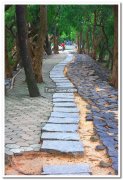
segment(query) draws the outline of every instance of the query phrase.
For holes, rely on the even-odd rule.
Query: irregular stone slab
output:
[[[58,77],[53,77],[52,80],[56,81],[54,80],[59,81],[61,80],[62,82],[63,80],[67,81],[69,80],[65,77],[60,77],[62,78]]]
[[[41,151],[52,152],[67,153],[76,154],[74,155],[83,154],[84,150],[83,144],[81,142],[75,141],[68,141],[54,140],[50,141],[52,140],[44,140],[41,148]]]
[[[69,141],[73,140],[74,141],[79,141],[79,139],[80,139],[78,134],[76,133],[67,133],[63,132],[65,133],[59,132],[49,132],[51,133],[47,132],[43,132],[41,136],[41,139],[44,140],[68,140],[66,141],[70,140]]]
[[[78,175],[76,174],[81,175],[79,174],[84,175],[88,175],[92,174],[90,167],[87,163],[82,163],[84,164],[80,164],[64,165],[49,165],[43,166],[43,173],[41,174],[54,175],[60,174],[63,175],[74,175],[72,174],[76,175],[74,174]]]
[[[63,77],[64,79],[64,75],[57,74],[57,76],[55,73],[54,75],[50,75],[51,78],[55,77],[56,79],[56,77],[61,78]]]
[[[64,84],[64,85],[61,83],[56,83],[56,86],[59,87],[63,87],[67,88],[65,87],[71,88],[72,87],[73,89],[74,85],[70,84]]]
[[[77,124],[79,121],[79,119],[75,117],[76,118],[60,118],[54,117],[50,117],[48,121],[48,123],[62,124]]]
[[[76,107],[76,104],[71,102],[53,102],[55,108],[56,107]]]
[[[53,93],[53,98],[57,98],[66,97],[64,98],[69,97],[72,98],[70,97],[74,98],[74,97],[73,93],[55,93],[54,95]]]
[[[70,107],[64,108],[66,107],[53,107],[53,109],[54,113],[55,111],[60,112],[69,112],[74,113],[75,112],[76,113],[80,111],[76,108]]]
[[[79,119],[79,114],[78,113],[74,113],[62,112],[52,112],[51,115],[51,117],[64,117],[69,119],[70,118],[75,117]]]
[[[7,144],[6,146],[7,148],[16,149],[20,148],[20,146],[16,144]]]
[[[69,81],[68,83],[64,82],[66,83],[60,82],[56,83],[56,85],[64,85],[62,86],[67,85],[74,85]]]
[[[69,99],[65,98],[53,98],[53,102],[73,102],[74,104],[74,99],[72,98],[67,98]]]
[[[56,99],[62,99],[63,98],[67,100],[65,101],[69,101],[69,99],[72,99],[74,103],[74,96],[67,96],[67,93],[66,96],[62,97],[62,96],[57,97],[53,97],[53,102],[55,98]]]
[[[77,92],[77,89],[75,88],[70,87],[72,88],[69,87],[56,87],[55,92],[61,93],[65,92],[64,93],[68,92],[66,93],[71,92],[72,93]]]
[[[51,124],[47,123],[42,129],[43,133],[44,131],[51,132],[76,132],[78,128],[78,125],[76,124]]]
[[[65,79],[61,80],[63,79],[59,80],[60,79],[56,80],[55,78],[54,82],[59,83],[69,83],[69,80],[63,80]]]

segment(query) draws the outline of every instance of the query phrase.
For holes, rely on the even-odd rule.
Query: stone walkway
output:
[[[41,151],[62,153],[75,155],[79,155],[84,153],[84,148],[82,143],[80,140],[79,135],[77,132],[78,128],[79,116],[79,112],[74,101],[74,94],[68,91],[71,89],[76,92],[76,90],[73,84],[65,77],[64,72],[65,65],[67,65],[73,59],[73,55],[69,54],[67,58],[62,62],[55,66],[50,73],[50,76],[56,84],[56,88],[60,89],[60,88],[65,88],[66,92],[62,93],[63,89],[58,93],[54,93],[53,98],[53,112],[52,112],[48,122],[47,123],[42,129],[42,134],[41,138],[42,142]],[[70,174],[89,175],[92,173],[88,164],[75,164],[73,165],[61,165],[44,166],[43,169],[43,174],[53,175],[58,174],[65,174],[63,175]]]
[[[106,82],[107,78],[107,73],[92,59],[87,55],[78,55],[74,62],[72,62],[68,65],[67,66],[68,71],[67,74],[68,78],[70,79],[77,89],[80,96],[84,98],[85,100],[89,102],[90,106],[88,107],[88,111],[89,111],[85,120],[92,121],[92,119],[95,127],[95,131],[99,137],[101,141],[105,146],[107,148],[107,152],[112,161],[112,166],[115,171],[116,174],[118,174],[118,91],[112,87]]]
[[[41,127],[43,127],[47,121],[49,117],[52,110],[53,103],[52,102],[52,97],[53,93],[51,92],[49,93],[44,90],[48,87],[55,87],[55,83],[50,79],[49,74],[50,70],[58,63],[63,60],[66,56],[66,54],[57,54],[59,55],[54,55],[48,56],[48,58],[43,60],[43,75],[44,83],[38,85],[40,92],[43,97],[34,98],[30,98],[28,94],[28,91],[27,86],[25,80],[25,75],[23,69],[22,70],[16,77],[13,89],[9,90],[7,90],[7,94],[5,98],[5,153],[8,155],[19,154],[24,152],[35,151],[39,151],[41,144],[40,146]]]

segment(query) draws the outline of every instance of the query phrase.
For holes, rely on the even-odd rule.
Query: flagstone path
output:
[[[48,122],[47,123],[42,129],[42,135],[41,139],[43,139],[43,143],[41,149],[41,151],[56,152],[66,153],[77,154],[81,154],[84,152],[84,148],[82,143],[80,142],[78,134],[77,135],[79,116],[79,112],[74,101],[74,97],[73,93],[71,93],[67,92],[67,87],[68,89],[72,88],[75,89],[74,85],[68,80],[67,81],[64,75],[64,69],[66,64],[72,60],[73,56],[74,55],[69,54],[67,58],[63,61],[55,66],[50,73],[50,78],[56,83],[56,87],[59,88],[61,87],[66,89],[66,93],[54,93],[53,98],[53,104],[54,104],[53,108],[53,112],[52,112]],[[67,103],[67,106],[64,105]],[[50,132],[51,136],[49,134]],[[72,102],[72,107],[71,105]],[[51,121],[52,118],[52,123]]]
[[[75,155],[79,155],[84,153],[84,148],[82,143],[80,140],[79,135],[77,132],[78,128],[79,116],[79,110],[78,110],[74,101],[74,94],[68,91],[71,88],[76,90],[73,84],[68,80],[66,78],[64,74],[64,69],[66,64],[67,64],[73,59],[73,55],[69,54],[67,58],[62,62],[58,64],[54,67],[50,73],[50,78],[56,83],[56,87],[59,88],[59,92],[60,91],[60,87],[65,88],[66,92],[62,93],[62,91],[53,95],[53,112],[52,112],[48,122],[47,123],[42,129],[42,133],[41,140],[43,141],[41,149],[41,151],[62,153]],[[90,175],[91,170],[88,164],[75,164],[73,165],[62,165],[44,166],[43,169],[43,174],[51,175],[62,174],[66,175],[67,174],[73,174]]]

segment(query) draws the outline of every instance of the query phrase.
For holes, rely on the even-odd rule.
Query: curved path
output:
[[[43,142],[42,144],[41,151],[51,152],[64,153],[75,155],[83,154],[84,153],[84,149],[83,145],[80,141],[79,135],[77,132],[78,128],[79,116],[79,112],[74,101],[74,96],[73,92],[76,92],[76,89],[72,83],[65,77],[64,73],[64,69],[67,64],[73,59],[73,55],[69,54],[67,58],[63,61],[54,67],[50,73],[50,76],[52,80],[56,83],[56,90],[55,88],[56,93],[54,93],[53,98],[53,112],[52,112],[47,124],[42,128],[42,134],[41,139]],[[76,174],[89,175],[91,172],[90,168],[88,164],[73,164],[75,165],[53,166],[48,166],[43,168],[43,174],[48,174],[52,175],[57,174]]]

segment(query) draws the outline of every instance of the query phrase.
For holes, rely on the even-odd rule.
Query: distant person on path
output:
[[[65,49],[65,43],[62,43],[61,45],[63,52]]]

